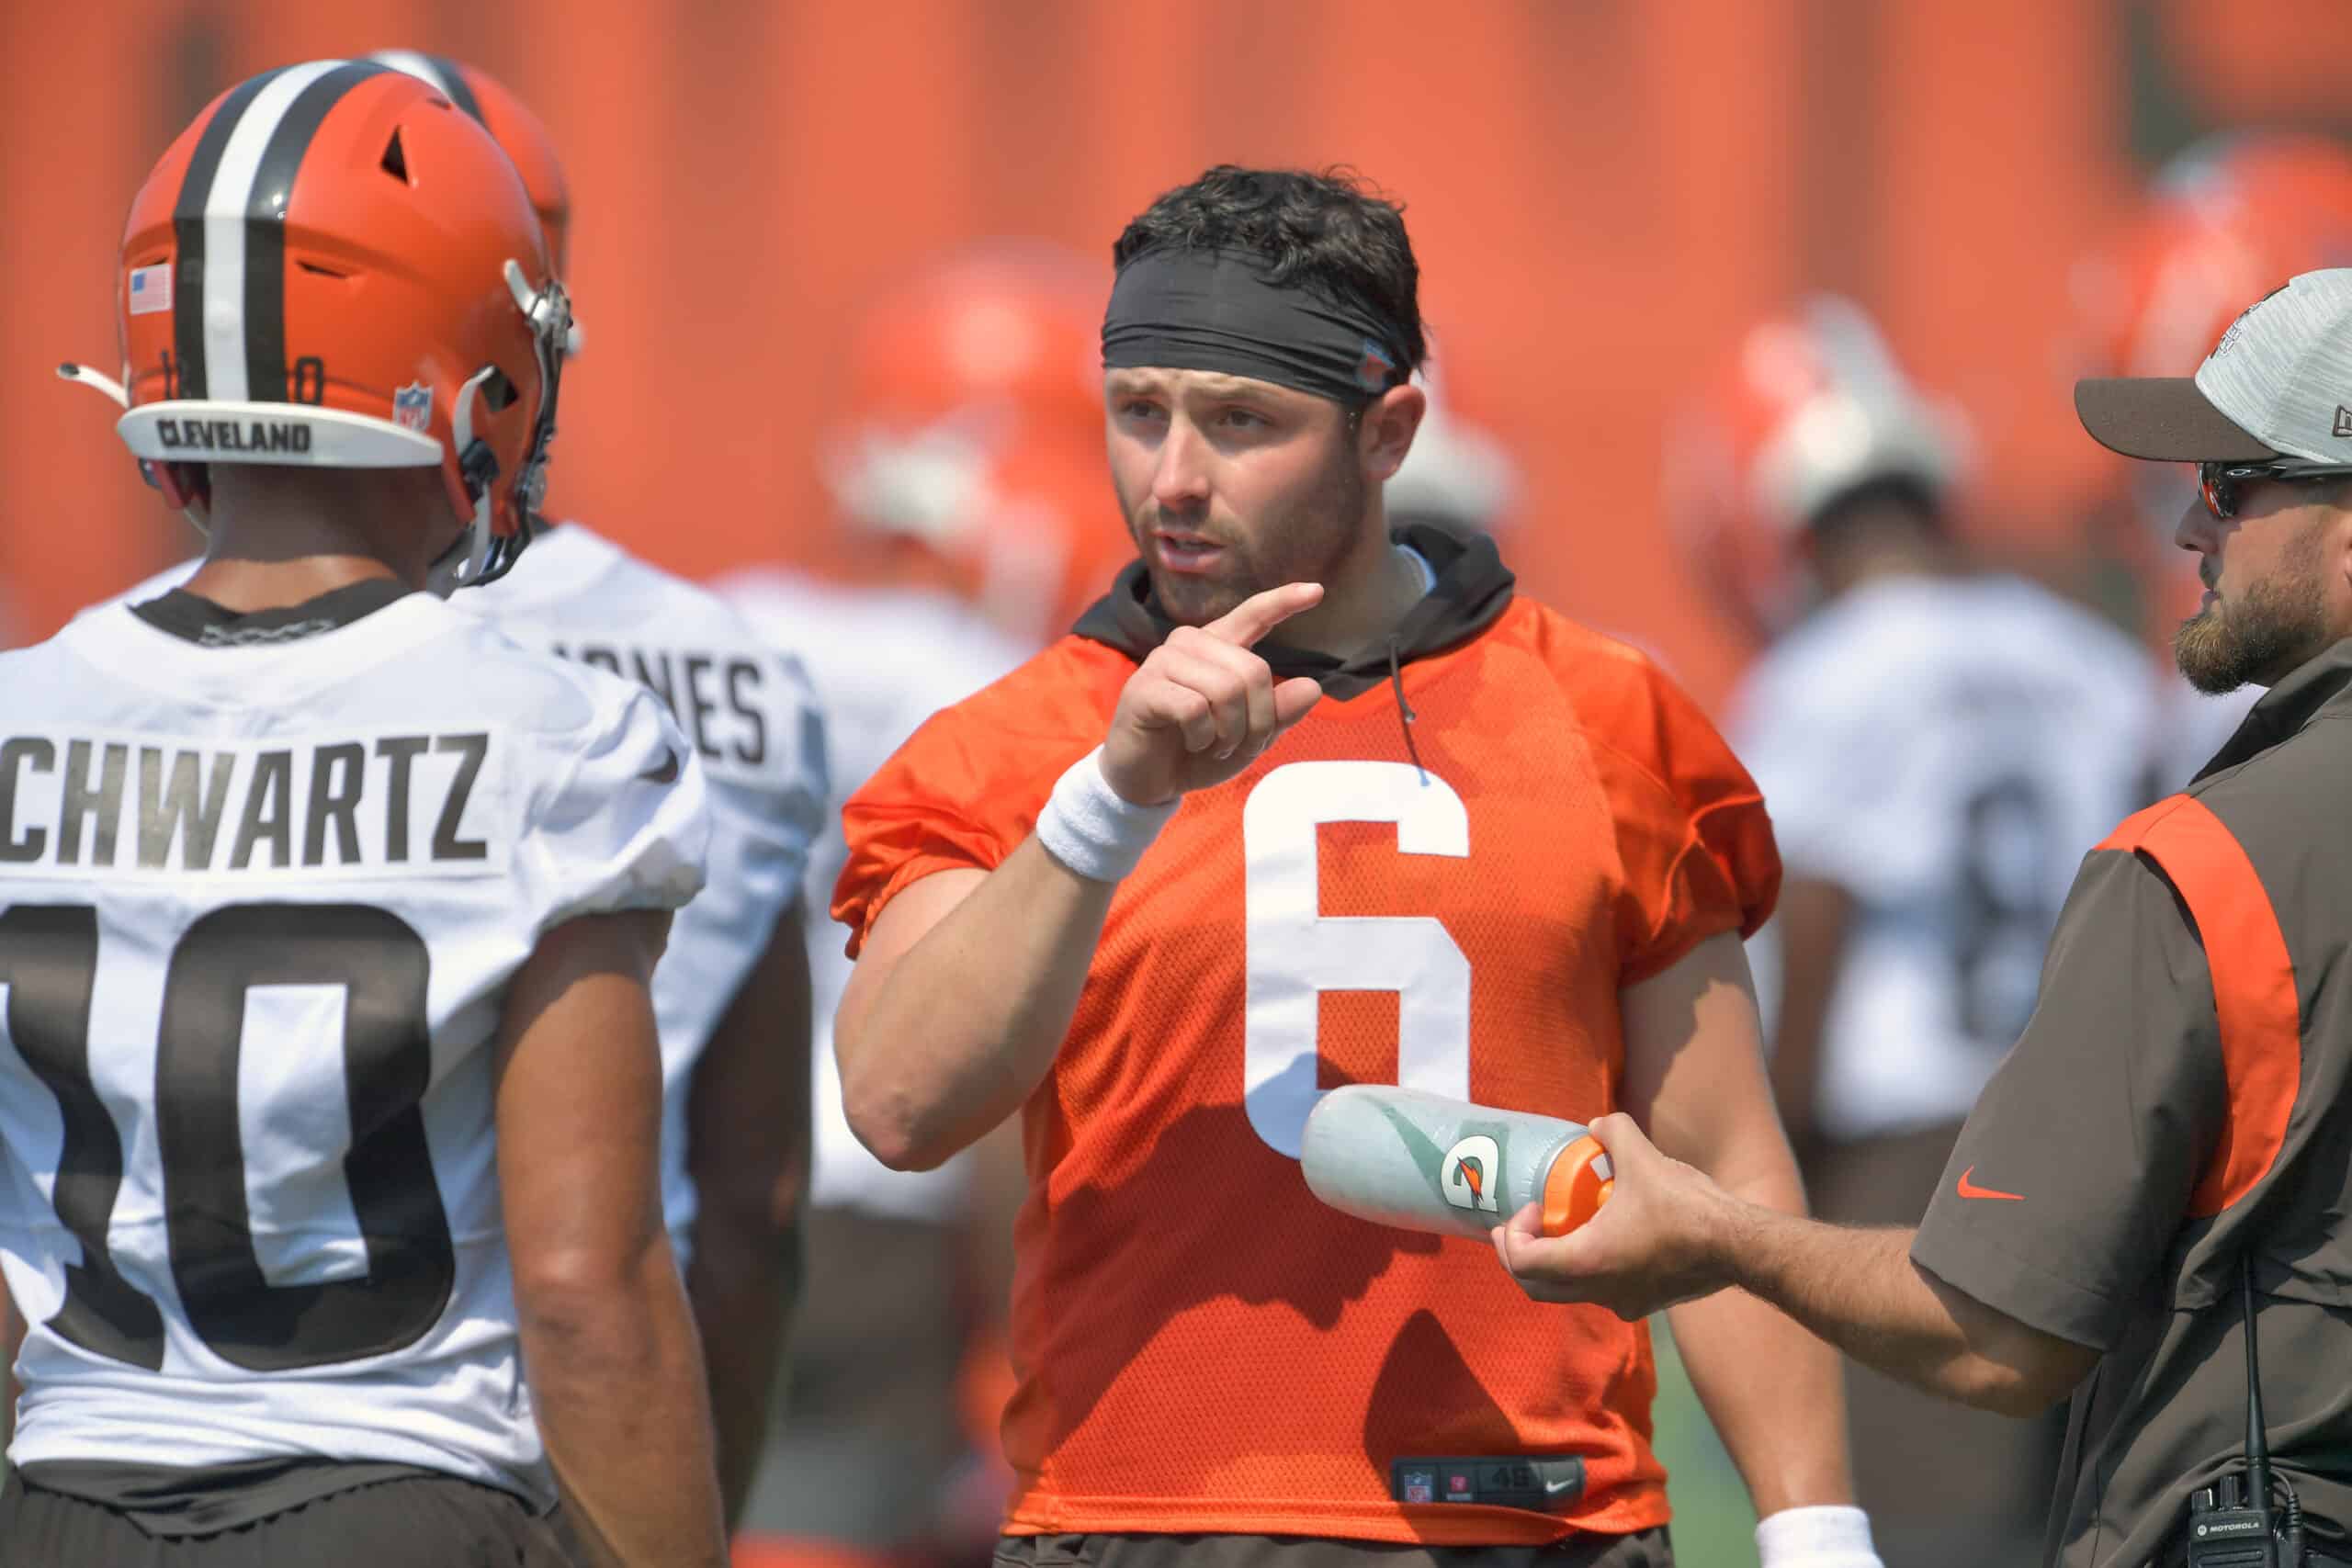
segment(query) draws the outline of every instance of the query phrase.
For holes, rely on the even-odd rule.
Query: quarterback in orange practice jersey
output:
[[[835,910],[859,955],[835,1024],[846,1114],[861,1139],[893,1167],[928,1168],[1021,1111],[1032,1188],[1018,1224],[1006,1450],[1017,1475],[1000,1563],[1329,1562],[1391,1542],[1425,1562],[1668,1563],[1666,1477],[1648,1446],[1654,1373],[1646,1331],[1598,1310],[1531,1304],[1480,1243],[1386,1230],[1318,1205],[1296,1165],[1304,1120],[1328,1088],[1383,1081],[1583,1122],[1623,1107],[1683,1158],[1777,1207],[1803,1201],[1766,1083],[1741,939],[1770,913],[1780,869],[1758,792],[1709,724],[1646,658],[1520,596],[1491,540],[1388,525],[1382,495],[1423,417],[1416,266],[1397,209],[1342,177],[1221,167],[1162,197],[1123,234],[1102,337],[1111,476],[1139,555],[1069,635],[999,682],[932,719],[849,803]],[[1772,1567],[1876,1564],[1849,1495],[1836,1362],[1790,1323],[1742,1299],[1684,1307],[1675,1325],[1695,1381],[1758,1504]]]

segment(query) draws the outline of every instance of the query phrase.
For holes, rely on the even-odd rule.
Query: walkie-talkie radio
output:
[[[2247,1361],[2247,1427],[2245,1472],[2222,1476],[2216,1486],[2199,1489],[2190,1495],[2187,1562],[2189,1568],[2304,1568],[2304,1541],[2301,1506],[2289,1479],[2272,1472],[2262,1406],[2249,1254],[2241,1266],[2241,1298]],[[2273,1506],[2273,1486],[2284,1493],[2284,1507]]]

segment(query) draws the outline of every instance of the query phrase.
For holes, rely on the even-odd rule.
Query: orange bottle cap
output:
[[[1546,1176],[1542,1199],[1541,1221],[1543,1235],[1557,1236],[1575,1229],[1592,1218],[1613,1190],[1612,1172],[1605,1149],[1596,1137],[1587,1134],[1575,1140],[1555,1157]]]

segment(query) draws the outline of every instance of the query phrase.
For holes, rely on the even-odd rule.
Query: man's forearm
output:
[[[1906,1228],[1849,1228],[1821,1224],[1750,1204],[1738,1204],[1729,1215],[1728,1269],[1735,1284],[1770,1303],[1815,1335],[1854,1359],[1932,1393],[2007,1415],[2030,1415],[2045,1407],[2052,1394],[2015,1371],[2014,1359],[1997,1359],[1978,1352],[1960,1314],[1990,1313],[1920,1271],[1908,1256],[1915,1232]]]
[[[859,1136],[885,1164],[900,1168],[930,1168],[967,1146],[1017,1109],[1047,1073],[1070,1024],[1116,885],[1081,878],[1059,863],[1032,837],[977,884],[893,963],[870,998],[850,993],[835,1026],[846,1116]]]
[[[724,1221],[698,1224],[686,1281],[691,1306],[703,1346],[716,1444],[717,1467],[726,1520],[731,1531],[740,1518],[766,1444],[771,1405],[798,1285],[800,1235],[797,1224],[781,1235],[763,1225],[754,1230]]]
[[[1768,1303],[1740,1291],[1725,1291],[1668,1310],[1676,1346],[1694,1388],[1747,1487],[1759,1517],[1791,1507],[1850,1503],[1852,1495],[1842,1373],[1836,1353]],[[1803,1197],[1792,1168],[1752,1179],[1742,1195],[1760,1206],[1781,1212],[1802,1212]]]
[[[523,1349],[537,1420],[575,1531],[595,1562],[622,1568],[721,1568],[727,1560],[703,1368],[682,1287],[666,1241],[651,1249],[628,1279],[520,1290]]]

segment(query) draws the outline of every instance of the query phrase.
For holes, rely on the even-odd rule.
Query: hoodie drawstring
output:
[[[1398,643],[1393,633],[1386,639],[1389,671],[1399,714],[1400,728],[1409,758],[1425,784],[1428,778],[1427,770],[1419,755],[1411,728],[1418,717],[1408,700],[1402,683]]]

